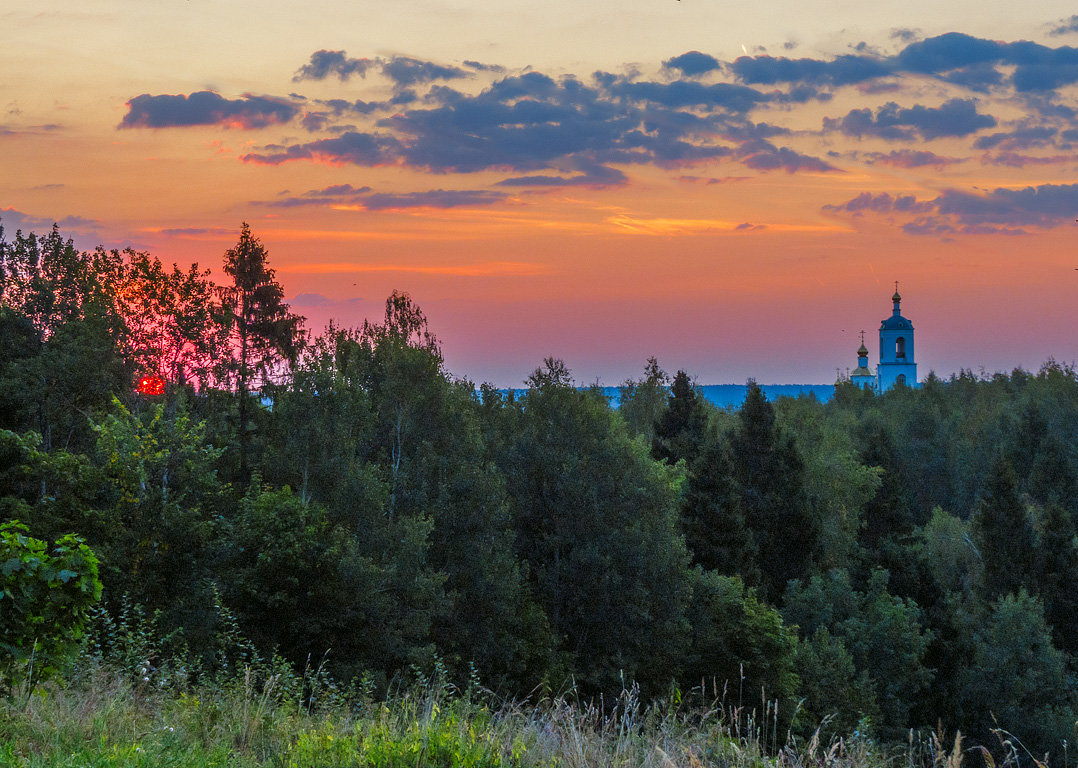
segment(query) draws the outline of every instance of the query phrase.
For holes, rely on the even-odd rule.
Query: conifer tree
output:
[[[773,408],[755,381],[750,380],[747,395],[739,415],[739,425],[731,437],[734,476],[738,483],[740,505],[757,547],[762,591],[768,599],[774,600],[781,594],[788,580],[806,576],[818,543],[818,526],[804,497],[803,484],[804,465],[792,439],[777,430]]]
[[[861,462],[867,466],[876,466],[883,470],[881,484],[873,498],[865,507],[864,525],[859,538],[860,543],[871,553],[878,553],[884,540],[898,538],[911,532],[914,526],[911,511],[911,499],[901,475],[901,471],[892,443],[883,426],[877,423],[868,429],[864,449],[861,453]]]
[[[722,440],[712,439],[691,465],[682,510],[682,528],[694,562],[706,570],[713,570],[724,575],[739,575],[749,584],[759,583],[759,572],[755,562],[756,552],[752,535],[746,524],[732,473],[733,469],[726,444]]]
[[[1059,502],[1052,502],[1044,509],[1041,521],[1034,578],[1037,592],[1044,602],[1045,616],[1052,629],[1053,640],[1058,647],[1071,654],[1078,653],[1078,549],[1077,532],[1071,515]]]
[[[222,304],[231,327],[233,354],[226,362],[226,374],[235,383],[238,400],[240,481],[245,483],[248,477],[249,429],[249,394],[281,371],[283,365],[294,361],[300,345],[302,318],[290,312],[282,287],[276,280],[274,270],[268,266],[268,254],[262,243],[251,233],[249,225],[244,221],[237,245],[226,252],[224,270],[233,283],[221,289]]]
[[[1027,583],[1031,572],[1034,547],[1034,532],[1026,505],[1019,496],[1017,480],[1011,463],[999,456],[987,480],[987,490],[972,518],[973,535],[980,552],[984,568],[984,588],[990,601],[1005,595],[1016,593],[1020,587]]]
[[[691,380],[685,371],[679,370],[674,378],[668,400],[668,407],[656,424],[652,447],[652,455],[657,459],[673,464],[682,459],[690,462],[696,458],[704,444],[707,430],[707,414]]]

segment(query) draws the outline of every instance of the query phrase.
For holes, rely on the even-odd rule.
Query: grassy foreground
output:
[[[278,766],[292,768],[331,768],[351,766],[378,768],[582,768],[593,766],[664,768],[761,768],[934,766],[956,768],[962,763],[959,742],[944,747],[938,738],[911,743],[906,750],[883,754],[867,739],[834,740],[822,745],[818,735],[803,744],[734,711],[682,702],[643,707],[630,690],[605,711],[554,696],[534,703],[497,703],[477,690],[463,693],[427,683],[378,701],[362,696],[346,704],[343,695],[320,696],[323,704],[310,704],[310,695],[293,698],[278,677],[257,682],[251,674],[225,684],[178,693],[154,688],[137,677],[134,683],[113,671],[97,667],[69,685],[50,684],[0,701],[0,765],[68,768],[141,767]]]

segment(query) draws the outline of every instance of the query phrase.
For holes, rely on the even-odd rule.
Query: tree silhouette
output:
[[[268,254],[262,243],[252,235],[248,224],[243,222],[238,244],[226,252],[224,270],[233,283],[221,289],[222,306],[225,311],[232,338],[233,354],[225,361],[226,371],[234,382],[238,399],[238,434],[241,483],[246,483],[249,475],[248,460],[250,436],[249,413],[249,394],[282,370],[286,364],[294,361],[300,347],[302,317],[291,313],[284,299],[283,288],[275,279],[275,271],[268,266]]]

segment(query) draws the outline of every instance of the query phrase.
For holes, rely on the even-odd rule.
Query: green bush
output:
[[[45,542],[28,535],[28,528],[17,520],[0,525],[0,684],[6,688],[17,682],[29,684],[54,676],[77,648],[78,640],[83,636],[90,609],[101,596],[97,557],[78,537],[69,534],[59,539],[50,549]]]

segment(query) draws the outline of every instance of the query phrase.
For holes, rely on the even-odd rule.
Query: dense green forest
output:
[[[379,695],[407,675],[439,670],[462,686],[471,680],[511,697],[551,689],[611,703],[634,685],[646,701],[706,689],[725,706],[770,712],[780,731],[867,734],[881,743],[904,742],[910,729],[960,730],[978,743],[997,744],[992,729],[1005,727],[1034,754],[1062,755],[1078,715],[1073,683],[1078,659],[1078,374],[1050,360],[1039,371],[979,376],[967,372],[876,395],[842,383],[826,405],[812,398],[768,400],[753,383],[739,411],[718,410],[698,396],[689,373],[666,374],[652,358],[613,410],[597,388],[579,387],[562,361],[546,359],[517,396],[450,376],[421,309],[401,292],[388,297],[384,319],[312,335],[288,308],[264,247],[245,225],[216,282],[196,265],[185,271],[135,251],[80,251],[58,231],[0,238],[0,686],[59,676],[74,653],[108,654],[133,632],[147,638],[146,671],[194,682],[259,658],[300,670],[314,667],[338,684]],[[147,375],[165,380],[163,394],[142,394],[136,384]]]

